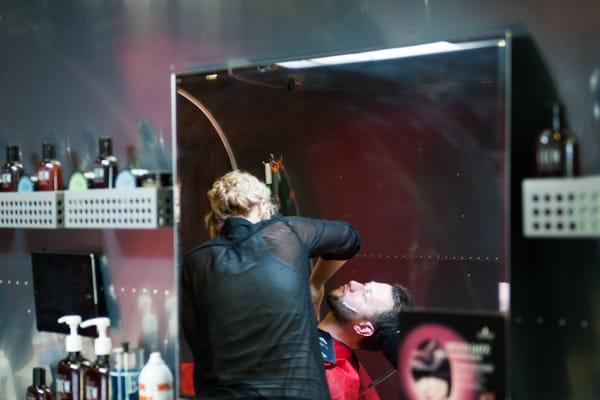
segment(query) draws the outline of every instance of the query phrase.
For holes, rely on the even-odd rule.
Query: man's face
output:
[[[393,310],[394,303],[391,285],[372,281],[364,284],[355,281],[351,281],[329,292],[327,296],[327,301],[332,313],[337,319],[345,322],[363,320],[371,321],[376,315]]]

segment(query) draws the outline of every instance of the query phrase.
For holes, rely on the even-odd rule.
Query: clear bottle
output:
[[[143,367],[144,355],[143,349],[129,349],[129,343],[124,342],[121,347],[114,350],[111,356],[111,393],[114,399],[123,400],[138,400],[139,396],[138,390],[139,384],[138,380],[141,369]]]
[[[83,380],[85,373],[90,366],[89,361],[84,358],[81,353],[82,347],[82,339],[78,334],[77,330],[82,318],[78,315],[68,315],[60,318],[57,322],[69,324],[70,330],[70,334],[66,339],[66,350],[68,353],[64,359],[60,360],[57,366],[56,385],[56,396],[57,400],[84,400],[84,391]]]
[[[51,191],[62,190],[63,186],[62,167],[60,162],[55,159],[55,146],[51,143],[44,142],[42,145],[42,160],[38,166],[37,173],[38,180],[37,181],[36,190],[41,191]]]
[[[27,388],[26,395],[26,400],[53,400],[52,392],[50,390],[45,384],[45,372],[44,368],[37,367],[33,369],[33,384]]]
[[[98,156],[96,159],[94,169],[94,176],[92,184],[92,188],[115,188],[115,182],[118,171],[118,167],[117,158],[113,155],[112,140],[110,137],[101,137],[99,140],[99,145]]]
[[[110,320],[104,317],[100,317],[84,321],[80,327],[85,328],[94,325],[97,327],[98,337],[94,342],[96,359],[85,372],[84,377],[85,392],[84,395],[85,400],[111,400],[110,375],[110,362],[109,358],[111,349],[111,340],[107,337],[106,332],[110,324]]]
[[[24,169],[22,164],[18,145],[7,145],[7,161],[3,166],[0,178],[0,191],[16,191],[19,180],[24,173]]]
[[[535,148],[536,174],[539,176],[549,177],[568,176],[575,176],[579,175],[579,146],[577,137],[571,132],[563,127],[562,120],[563,109],[559,103],[552,103],[552,117],[550,128],[545,129],[537,138]]]

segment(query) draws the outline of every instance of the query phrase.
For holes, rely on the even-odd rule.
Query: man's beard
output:
[[[333,292],[329,292],[326,297],[326,301],[333,316],[340,322],[344,323],[351,322],[357,319],[357,313],[344,304],[341,297],[337,296]]]

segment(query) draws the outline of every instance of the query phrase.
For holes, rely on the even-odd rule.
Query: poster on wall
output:
[[[401,332],[391,347],[391,351],[395,353],[398,370],[397,377],[400,381],[403,399],[412,400],[503,400],[506,396],[506,377],[505,316],[501,314],[484,314],[420,311],[406,311],[401,317]]]

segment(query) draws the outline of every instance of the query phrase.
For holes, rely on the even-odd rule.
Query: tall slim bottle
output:
[[[115,182],[118,171],[118,165],[116,157],[113,155],[112,140],[110,137],[101,137],[99,140],[99,144],[98,155],[95,162],[94,171],[94,176],[92,184],[92,188],[115,188]]]
[[[19,180],[24,173],[24,169],[22,164],[18,145],[8,145],[7,148],[6,157],[7,161],[3,166],[0,178],[0,191],[16,191]]]
[[[55,146],[51,143],[44,142],[42,145],[42,160],[39,165],[37,171],[37,176],[38,178],[36,186],[36,190],[41,191],[51,191],[62,190],[63,185],[62,168],[61,163],[55,159]]]

